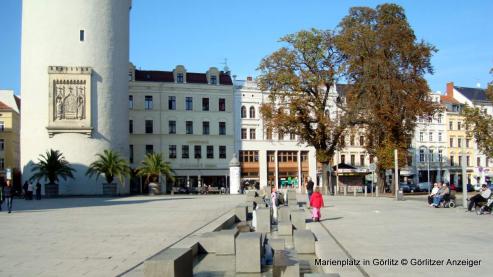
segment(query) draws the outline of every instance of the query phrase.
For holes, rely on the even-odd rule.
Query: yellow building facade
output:
[[[20,112],[19,114],[20,106],[20,98],[14,95],[13,91],[8,91],[2,90],[0,93],[0,176],[5,176],[6,170],[8,168],[15,170],[19,169],[20,163]]]

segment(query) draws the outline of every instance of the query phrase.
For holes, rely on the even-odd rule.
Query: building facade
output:
[[[20,98],[15,95],[13,91],[9,90],[0,90],[0,178],[5,177],[6,169],[8,168],[12,170],[11,172],[20,168]]]
[[[76,170],[74,178],[66,181],[60,180],[58,190],[59,194],[101,194],[103,181],[85,176],[87,166],[96,159],[96,154],[111,149],[121,153],[124,157],[128,157],[128,111],[127,107],[128,95],[129,25],[129,14],[132,0],[54,0],[48,1],[24,0],[22,10],[21,88],[23,103],[21,114],[21,165],[24,180],[30,179],[32,165],[37,162],[40,155],[51,149],[60,151]],[[69,20],[61,20],[60,10],[64,12],[62,17]]]
[[[220,71],[212,66],[206,73],[198,73],[188,72],[184,66],[179,65],[172,71],[159,71],[137,70],[131,64],[129,74],[130,80],[129,84],[128,107],[129,112],[128,129],[130,134],[129,145],[131,167],[136,168],[144,158],[147,153],[160,152],[175,172],[176,180],[168,186],[162,184],[162,190],[170,192],[173,187],[186,187],[197,189],[203,185],[224,188],[229,184],[229,162],[232,158],[235,150],[234,143],[235,126],[234,121],[233,84],[229,73]],[[134,192],[144,188],[139,180]]]

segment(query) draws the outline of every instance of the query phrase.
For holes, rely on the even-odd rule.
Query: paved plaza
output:
[[[171,196],[111,198],[65,198],[36,201],[15,200],[13,213],[9,215],[4,210],[0,214],[0,224],[2,232],[0,239],[0,276],[116,276],[137,265],[147,258],[228,212],[239,202],[244,202],[244,196],[223,195],[193,196]],[[448,209],[436,209],[427,207],[422,198],[398,202],[390,198],[327,197],[321,223],[309,223],[307,227],[313,230],[319,240],[325,243],[322,260],[343,261],[351,258],[370,261],[371,265],[357,267],[351,266],[325,266],[329,271],[340,272],[342,276],[489,276],[493,269],[493,255],[489,247],[493,225],[493,215],[480,216],[465,212],[461,207]],[[442,260],[440,259],[481,260],[481,264],[473,267],[444,265],[438,266],[402,266],[401,259]],[[374,258],[390,263],[395,259],[399,261],[399,265],[373,265]],[[298,195],[300,201],[305,196]]]

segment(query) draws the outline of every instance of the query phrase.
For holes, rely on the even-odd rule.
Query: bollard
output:
[[[364,190],[364,196],[367,197],[367,188],[365,185]]]
[[[353,188],[353,196],[356,197],[356,192],[357,194],[356,188]]]
[[[379,197],[379,193],[378,184],[375,188],[375,191],[376,197]]]
[[[347,188],[348,187],[344,186],[344,196],[347,196]]]

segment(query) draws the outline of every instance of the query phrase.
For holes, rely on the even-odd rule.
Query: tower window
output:
[[[85,34],[84,30],[80,30],[80,40],[82,43],[85,39]]]

